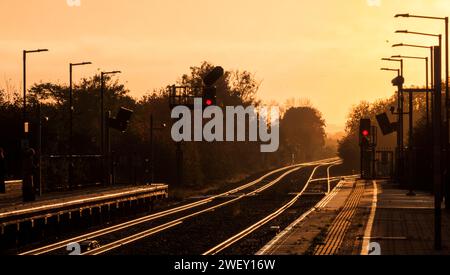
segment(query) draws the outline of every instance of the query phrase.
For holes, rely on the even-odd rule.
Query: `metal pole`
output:
[[[42,196],[43,192],[42,175],[42,120],[41,105],[39,102],[38,109],[38,117],[39,121],[38,128],[38,171],[39,189],[39,196]]]
[[[176,149],[177,167],[177,185],[181,187],[183,175],[183,153],[181,147],[181,142],[177,142],[176,144],[177,148]]]
[[[22,129],[23,133],[22,136],[23,138],[21,146],[22,154],[21,152],[22,172],[22,178],[24,182],[26,176],[25,171],[25,162],[26,160],[24,154],[27,146],[28,140],[28,135],[26,131],[26,127],[25,126],[27,122],[27,117],[26,112],[27,114],[26,106],[27,102],[26,97],[27,92],[26,79],[26,52],[24,49],[23,54],[23,116]]]
[[[429,102],[429,65],[428,57],[424,60],[426,60],[426,91],[427,89],[426,96],[426,122],[427,120],[426,127],[428,133],[430,122],[430,118],[429,113],[430,109]]]
[[[445,16],[445,28],[446,42],[445,40],[446,46],[446,55],[445,59],[446,69],[446,77],[445,81],[446,89],[446,101],[445,106],[446,110],[445,115],[446,113],[446,138],[445,142],[446,154],[446,164],[445,168],[447,172],[444,186],[445,190],[444,194],[445,198],[445,206],[447,210],[450,210],[450,177],[449,172],[450,174],[449,167],[450,163],[449,162],[449,150],[450,124],[449,101],[450,97],[449,80],[449,18]]]
[[[73,189],[73,158],[72,160],[73,155],[72,150],[73,150],[72,146],[73,146],[72,142],[73,136],[73,94],[72,79],[72,75],[73,67],[71,63],[69,66],[69,151],[69,177],[68,181],[69,185],[69,189]]]
[[[361,178],[363,179],[367,179],[365,178],[364,169],[364,149],[365,149],[363,145],[362,141],[360,141],[360,170]]]
[[[434,90],[434,53],[434,47],[432,47],[430,48],[431,54],[431,89]],[[434,91],[431,95],[431,120],[434,121]],[[434,123],[432,123],[432,128],[434,127]]]
[[[104,104],[104,75],[102,71],[101,74],[101,92],[100,90],[101,96],[100,94],[101,100],[100,107],[101,111],[100,118],[101,122],[100,123],[100,132],[101,130],[100,139],[101,154],[102,160],[103,183],[104,184],[108,184],[108,177],[105,176],[108,174],[107,165],[107,159],[105,153],[105,136],[104,138],[105,130],[105,125]]]
[[[433,176],[434,180],[435,204],[435,250],[442,250],[441,213],[441,188],[442,184],[441,171],[441,128],[442,124],[441,111],[441,75],[442,69],[441,65],[442,61],[441,56],[441,47],[434,47],[435,66],[434,67],[435,74],[434,79],[434,87],[435,85],[434,94],[434,118],[433,122],[434,126],[433,132],[434,148]]]
[[[446,89],[446,105],[445,103],[446,109],[446,113],[447,131],[448,133],[449,119],[449,101],[450,97],[449,92],[449,18],[445,16],[445,33],[446,39],[445,37],[446,57],[445,61],[446,67],[446,77],[445,81]],[[448,144],[448,140],[446,140],[445,143]]]
[[[25,137],[27,137],[26,133],[25,132],[25,124],[27,121],[27,100],[26,98],[27,94],[26,75],[26,52],[24,49],[23,54],[23,128]]]
[[[371,149],[372,151],[371,153],[372,159],[371,158],[372,163],[372,179],[376,179],[376,155],[377,137],[377,128],[372,126],[371,125],[372,139]]]
[[[72,82],[73,68],[75,66],[79,66],[93,64],[90,62],[84,62],[80,63],[70,63],[69,66],[69,120],[69,172],[69,188],[73,188],[73,171],[74,167],[73,158],[73,115],[74,111],[73,102],[73,80]]]
[[[402,115],[400,111],[401,111],[401,94],[400,89],[398,86],[397,97],[397,108],[398,112],[397,125],[397,148],[396,167],[396,171],[397,181],[400,182],[401,176],[401,158],[400,154],[401,150],[401,134],[400,125]],[[400,70],[398,70],[398,76],[400,76]]]
[[[430,47],[431,55],[431,66],[430,64],[431,70],[431,81],[430,79],[432,93],[431,94],[430,102],[431,106],[431,132],[432,134],[429,147],[431,153],[430,157],[431,161],[431,168],[430,172],[431,176],[433,174],[434,160],[433,155],[434,141],[433,136],[435,125],[434,120],[435,122],[434,111],[434,99],[435,95],[434,88],[435,88],[434,81],[435,76],[434,71],[435,62],[434,61],[434,47]]]
[[[105,89],[106,91],[105,82],[105,75],[107,75],[121,73],[121,71],[112,71],[110,72],[101,72],[100,75],[101,86],[100,91],[100,101],[101,99],[100,108],[100,113],[101,111],[100,118],[100,139],[101,153],[103,161],[103,170],[105,174],[106,175],[107,175],[108,171],[106,167],[109,165],[107,160],[106,151],[108,150],[106,143],[105,138],[106,134],[104,129],[110,126],[107,126],[108,122],[105,117]],[[109,181],[105,175],[104,183],[110,182]],[[83,64],[90,64],[90,62],[83,62],[85,63],[80,63]],[[109,134],[109,129],[105,129],[107,130]],[[109,121],[109,116],[108,119]]]
[[[150,134],[151,152],[151,182],[153,185],[154,181],[154,159],[155,161],[154,154],[154,119],[153,114],[151,114],[150,121]]]
[[[111,148],[110,133],[109,120],[111,116],[111,112],[109,110],[106,114],[106,122],[105,120],[106,128],[106,133],[105,138],[106,138],[105,142],[106,148],[106,155],[107,179],[107,183],[108,185],[112,184],[112,171],[111,152]]]
[[[399,156],[400,154],[399,162],[400,166],[399,168],[400,172],[399,177],[400,175],[400,181],[401,183],[404,175],[404,126],[403,128],[404,122],[404,102],[403,85],[400,85],[399,88],[400,99],[399,112],[399,137],[400,141]],[[401,67],[400,72],[401,77],[404,77],[403,70],[403,60],[400,60]]]
[[[429,77],[429,59],[427,56],[426,61],[426,91],[427,89],[426,96],[426,113],[427,111],[426,118],[426,138],[426,146],[425,144],[426,150],[426,155],[427,159],[430,159],[428,154],[433,150],[427,146],[431,146],[431,142],[429,142],[428,137],[428,133],[430,133],[430,97],[429,92],[430,88]],[[433,166],[427,166],[426,170],[426,174],[429,175],[430,169]]]
[[[408,166],[409,174],[409,183],[410,189],[408,194],[406,195],[411,196],[416,196],[413,190],[414,183],[413,185],[414,173],[414,154],[413,133],[413,94],[411,90],[409,93],[409,142],[408,140],[409,146],[409,151],[408,149],[409,155],[409,168]]]
[[[101,133],[100,137],[101,147],[101,154],[104,158],[105,151],[104,138],[104,129],[105,125],[104,124],[105,120],[104,115],[104,74],[102,71],[101,76],[101,113],[100,117],[101,123],[100,122]]]
[[[447,91],[445,91],[444,113],[443,117],[441,116],[441,123],[439,127],[444,127],[444,130],[440,132],[442,136],[441,137],[440,145],[443,152],[441,154],[441,161],[440,165],[442,174],[441,179],[442,181],[440,186],[441,190],[440,195],[441,204],[445,196],[445,191],[446,181],[448,177],[447,173],[448,173],[447,169],[448,157],[448,135],[449,131],[447,117]],[[440,50],[439,55],[440,73],[435,72],[439,77],[439,84],[441,89],[440,95],[442,96],[442,36],[441,34],[438,36],[439,40],[439,48]],[[442,104],[442,97],[440,100],[441,104]],[[441,106],[441,112],[442,110],[442,105]]]

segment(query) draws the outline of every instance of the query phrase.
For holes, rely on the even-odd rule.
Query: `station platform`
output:
[[[71,191],[45,194],[41,197],[37,197],[36,201],[28,203],[23,203],[21,193],[21,181],[7,182],[7,194],[0,194],[0,227],[2,230],[9,225],[19,225],[26,222],[33,222],[37,220],[46,220],[57,217],[58,221],[60,216],[67,215],[71,216],[74,213],[80,213],[87,212],[92,213],[95,208],[100,211],[104,208],[111,208],[112,205],[117,208],[124,203],[132,203],[136,201],[151,201],[157,199],[163,199],[168,197],[168,185],[164,184],[157,184],[134,186],[129,186],[121,185],[105,187],[101,186]]]
[[[340,182],[333,192],[317,205],[315,209],[305,214],[287,228],[261,250],[257,255],[450,255],[450,212],[442,209],[442,250],[434,250],[434,198],[431,194],[423,192],[416,192],[416,196],[407,196],[408,190],[403,190],[396,185],[385,181],[368,181],[347,179]]]

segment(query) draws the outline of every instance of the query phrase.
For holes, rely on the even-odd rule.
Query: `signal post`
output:
[[[361,178],[363,179],[376,178],[375,165],[375,159],[377,134],[376,127],[372,126],[370,119],[360,119],[360,128],[359,135],[360,143],[361,159],[360,157],[361,165]]]

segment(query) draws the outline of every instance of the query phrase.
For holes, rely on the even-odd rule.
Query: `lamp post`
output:
[[[426,84],[426,90],[428,91],[429,89],[429,83],[428,64],[428,57],[407,56],[398,55],[394,55],[396,56],[392,56],[392,58],[409,59],[414,59],[425,60],[425,70],[426,74],[425,78]],[[427,97],[426,108],[427,115],[426,113],[427,121],[427,127],[428,129],[429,117],[429,107],[428,96],[428,92],[426,93]],[[411,128],[412,118],[413,118],[412,111],[413,111],[411,107],[412,107],[412,93],[410,93],[410,118],[410,126]]]
[[[446,175],[443,180],[446,182],[444,190],[446,207],[447,210],[450,210],[450,199],[446,199],[450,197],[450,181],[448,172],[449,158],[449,132],[450,128],[449,115],[449,96],[448,73],[448,21],[446,25],[446,81],[445,104],[444,102],[445,110],[443,120],[445,126],[444,131],[445,141],[443,145],[444,155],[444,166],[447,171]],[[419,35],[437,37],[439,40],[439,47],[434,47],[438,50],[442,51],[442,34],[434,34],[418,32],[411,32],[407,30],[395,31],[398,33],[414,34]],[[434,62],[441,64],[442,60],[442,54],[439,54],[441,60]],[[441,78],[441,75],[437,75],[437,77]],[[422,17],[425,18],[431,18],[429,17]],[[413,17],[418,17],[417,15]]]
[[[442,195],[442,177],[441,162],[442,144],[441,127],[442,123],[441,104],[442,91],[441,90],[441,80],[442,66],[441,51],[440,47],[434,47],[434,52],[435,60],[434,91],[435,95],[433,123],[434,124],[433,131],[433,172],[435,199],[435,250],[442,250],[442,228],[441,205],[443,196]]]
[[[397,72],[397,75],[400,76],[400,69],[385,68],[381,68],[380,70],[385,71],[392,71]]]
[[[399,118],[400,130],[399,128],[400,136],[401,140],[400,141],[401,149],[402,151],[404,146],[403,135],[403,106],[404,106],[403,102],[404,98],[403,97],[403,92],[401,88],[399,91],[399,104],[400,104],[399,108],[399,112],[400,114]],[[400,75],[398,76],[404,77],[404,63],[402,59],[387,58],[383,58],[380,60],[384,61],[393,62],[399,62],[400,64]]]
[[[404,138],[403,131],[404,131],[403,127],[404,123],[403,120],[404,110],[403,112],[404,101],[403,90],[401,86],[398,86],[398,116],[397,133],[398,161],[397,159],[398,167],[397,165],[398,179],[400,183],[403,175],[403,158]],[[403,77],[403,60],[399,59],[387,58],[382,58],[383,61],[394,62],[399,62],[400,64],[399,76]]]
[[[27,54],[34,53],[48,52],[50,50],[46,49],[39,49],[35,50],[24,50],[23,53],[23,124],[24,134],[25,140],[28,140],[28,133],[29,129],[27,113],[27,82],[26,84],[27,76]]]
[[[409,112],[408,110],[409,118],[409,132],[408,137],[409,143],[408,141],[409,147],[408,145],[409,159],[410,164],[409,167],[409,182],[410,190],[407,196],[415,196],[413,189],[413,181],[414,175],[413,175],[415,159],[414,154],[414,132],[413,134],[414,128],[414,118],[413,113],[414,115],[413,100],[413,93],[411,89],[409,92]],[[428,57],[405,56],[397,55],[396,56],[392,56],[392,58],[405,59],[418,59],[425,60],[426,82],[426,94],[428,94]],[[427,120],[428,118],[428,100],[427,102]],[[428,123],[427,128],[428,130]]]
[[[417,35],[428,36],[437,37],[439,40],[439,48],[441,48],[442,40],[442,35],[438,34],[433,34],[418,32],[413,32],[406,30],[397,30],[396,33],[411,34]],[[422,48],[429,48],[431,53],[431,65],[432,69],[431,74],[433,78],[434,75],[434,68],[433,51],[433,47],[420,46],[416,45],[404,44],[396,44],[392,46],[394,47],[405,46],[411,47]],[[427,126],[429,122],[428,117],[428,111],[427,114]],[[427,99],[427,105],[428,103],[428,98]],[[433,101],[433,96],[432,99]],[[427,95],[428,96],[428,92]]]
[[[404,65],[403,60],[399,59],[389,58],[383,58],[380,60],[384,61],[395,62],[399,62],[400,64],[400,76],[404,76],[403,75],[404,70],[403,63]]]
[[[27,76],[27,54],[34,53],[48,52],[48,49],[39,49],[35,50],[23,50],[23,132],[22,149],[24,154],[29,147],[29,130],[30,130],[27,113],[27,82],[26,84]],[[23,186],[23,193],[24,199],[29,196],[29,193],[33,194],[32,196],[34,201],[35,186],[26,179],[30,177],[28,174],[30,171],[26,168],[28,159],[27,161],[25,154],[22,157],[22,175],[24,188]]]
[[[428,61],[428,57],[407,56],[397,55],[392,57],[394,58],[413,59],[425,60],[426,82],[426,117],[427,121],[426,126],[427,132],[429,131],[430,127],[429,122],[430,124],[429,113],[429,100],[428,95],[430,90],[429,87]],[[412,101],[413,94],[414,93],[410,92],[410,103],[409,101],[410,106],[409,110],[410,114],[410,142],[411,150],[412,156],[411,154],[412,166],[415,162],[414,159],[416,158],[415,157],[413,149],[414,144],[413,137],[413,133],[411,132],[413,128],[413,110],[412,106],[413,100]],[[411,181],[410,187],[411,187],[410,191],[407,195],[414,195],[412,182]],[[410,167],[411,174],[411,178],[413,177],[412,172],[413,167]]]
[[[93,64],[90,62],[83,62],[79,63],[70,63],[69,66],[69,179],[68,181],[70,190],[73,186],[72,187],[73,171],[73,114],[74,110],[73,103],[73,83],[72,79],[73,73],[73,67],[80,66],[88,65]]]
[[[428,36],[435,37],[439,39],[439,43],[440,49],[442,46],[442,35],[440,34],[434,34],[419,32],[404,30],[398,30],[394,33],[407,34],[411,34],[415,35]]]
[[[429,88],[433,89],[434,85],[433,86],[434,70],[433,46],[429,46],[417,45],[400,43],[399,44],[395,44],[391,47],[409,47],[427,49],[430,51],[430,59],[429,57],[430,63],[430,72],[431,80],[429,85],[427,80],[427,89]],[[426,93],[427,117],[427,127],[429,128],[430,123],[429,112],[431,110],[431,115],[433,115],[432,112],[432,107],[431,109],[430,107],[430,98],[429,93]],[[431,107],[433,106],[433,94],[431,94]],[[427,76],[428,74],[428,68],[427,70]]]
[[[422,16],[420,15],[412,15],[408,13],[405,14],[397,14],[396,13],[395,18],[403,17],[404,18],[415,18],[433,20],[437,20],[444,21],[445,27],[445,50],[446,54],[445,57],[446,71],[445,75],[446,95],[446,100],[445,104],[446,108],[446,121],[447,133],[448,135],[449,127],[449,101],[450,97],[449,92],[450,94],[449,81],[449,17]],[[448,139],[445,144],[448,145]],[[439,48],[442,49],[442,47]]]
[[[105,141],[104,137],[105,131],[105,118],[104,103],[105,83],[105,76],[109,75],[120,74],[123,72],[119,71],[111,71],[109,72],[101,72],[101,92],[100,90],[101,96],[101,100],[100,104],[101,106],[100,125],[101,133],[100,137],[101,147],[101,153],[103,157],[105,154]]]
[[[400,118],[400,112],[397,112],[398,117],[397,132],[397,158],[396,163],[397,177],[399,181],[400,179],[400,155],[399,157],[401,144],[400,139],[400,126],[399,128],[400,122],[399,124]],[[400,69],[385,68],[381,68],[382,71],[392,71],[397,73],[397,76],[401,76],[401,72]],[[400,99],[400,92],[398,92],[398,110],[400,110],[401,109],[400,104],[401,100]],[[394,115],[394,110],[393,113]]]

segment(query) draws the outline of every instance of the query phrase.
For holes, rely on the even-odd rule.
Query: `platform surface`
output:
[[[11,183],[7,190],[7,194],[0,194],[0,223],[6,219],[10,220],[17,216],[21,218],[41,213],[48,213],[57,212],[66,209],[81,207],[89,207],[98,204],[114,202],[144,196],[150,196],[153,194],[156,196],[168,196],[168,186],[164,184],[158,184],[134,186],[127,186],[121,185],[105,187],[100,186],[78,190],[45,194],[41,197],[37,197],[36,201],[27,203],[22,202],[19,183],[13,183],[11,187]]]
[[[442,208],[442,250],[436,250],[434,246],[434,198],[431,193],[421,192],[416,192],[416,196],[407,196],[408,191],[400,188],[396,185],[385,181],[346,181],[335,191],[337,192],[324,207],[312,212],[305,218],[298,222],[271,242],[270,248],[266,250],[264,254],[275,255],[297,255],[314,254],[319,250],[325,255],[450,255],[450,212]],[[324,250],[319,247],[337,245],[332,249]],[[352,212],[348,210],[349,201],[352,206]],[[337,235],[341,238],[336,241]],[[333,245],[327,242],[334,241]]]

